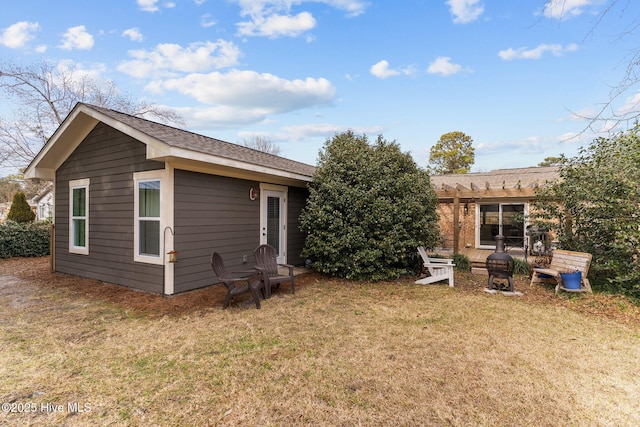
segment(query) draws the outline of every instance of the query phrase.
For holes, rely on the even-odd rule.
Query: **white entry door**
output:
[[[266,186],[261,189],[261,236],[260,238],[261,244],[268,244],[272,246],[277,250],[278,256],[278,263],[286,263],[286,186],[284,190],[274,186]]]

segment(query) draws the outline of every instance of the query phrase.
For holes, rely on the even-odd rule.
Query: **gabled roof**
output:
[[[105,108],[79,103],[73,109],[25,171],[25,177],[53,180],[56,170],[98,123],[102,122],[146,144],[147,148],[147,159],[172,162],[181,168],[197,170],[205,172],[212,168],[219,174],[233,176],[255,174],[264,177],[274,177],[276,181],[287,181],[310,182],[316,168],[310,165],[262,152],[246,147],[216,139]]]
[[[32,204],[37,204],[43,199],[47,196],[53,194],[53,184],[51,183],[47,183],[47,184],[38,194],[33,197],[30,201]]]

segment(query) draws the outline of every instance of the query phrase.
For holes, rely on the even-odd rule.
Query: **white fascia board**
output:
[[[24,175],[28,179],[36,178],[48,180],[53,180],[57,169],[75,149],[97,123],[97,120],[89,117],[80,115],[87,108],[81,105],[73,110],[58,128],[26,169]]]
[[[313,177],[309,176],[267,167],[237,160],[230,159],[223,157],[170,146],[161,143],[160,145],[156,144],[147,144],[147,159],[161,161],[171,161],[171,159],[177,159],[196,162],[199,164],[206,164],[239,170],[245,173],[250,173],[273,176],[290,180],[306,182],[311,182]]]

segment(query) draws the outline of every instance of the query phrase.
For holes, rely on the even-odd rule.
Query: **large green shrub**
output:
[[[618,134],[610,138],[598,138],[588,147],[580,150],[578,155],[560,166],[559,179],[551,185],[539,189],[533,211],[535,221],[552,229],[560,241],[562,248],[591,253],[593,258],[589,274],[593,287],[604,291],[625,293],[636,298],[640,297],[640,126]]]
[[[36,216],[27,201],[24,192],[18,191],[14,195],[11,207],[7,217],[8,220],[14,221],[18,223],[33,222]]]
[[[45,256],[49,254],[50,244],[50,229],[49,225],[28,223],[17,223],[12,221],[8,221],[0,226],[0,258],[23,257],[34,257]]]
[[[420,170],[408,153],[402,153],[396,142],[388,142],[379,136],[376,142],[370,145],[366,136],[355,136],[350,130],[327,140],[319,156],[319,166],[310,185],[310,194],[300,218],[301,227],[307,234],[303,255],[311,259],[317,270],[337,276],[352,279],[382,280],[397,277],[418,267],[416,252],[418,246],[433,247],[439,236],[436,209],[437,200],[426,171]]]

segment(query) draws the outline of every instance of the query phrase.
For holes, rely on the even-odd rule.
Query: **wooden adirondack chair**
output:
[[[222,257],[217,252],[213,252],[211,259],[211,265],[215,274],[221,282],[223,282],[227,289],[227,294],[223,304],[223,308],[227,308],[231,300],[234,296],[250,292],[255,303],[257,309],[261,308],[259,292],[258,291],[262,292],[264,297],[264,289],[260,280],[252,280],[252,276],[257,273],[254,271],[228,272],[225,268]]]
[[[454,268],[453,259],[429,258],[424,247],[418,247],[418,252],[422,258],[424,267],[429,271],[430,275],[415,282],[417,284],[429,284],[446,280],[450,287],[454,287]]]
[[[271,291],[273,284],[277,288],[282,283],[290,283],[292,292],[295,293],[294,280],[294,266],[286,264],[277,264],[277,250],[273,247],[267,244],[263,244],[254,249],[254,256],[256,264],[255,268],[260,272],[264,284],[265,296],[268,299],[271,295]],[[288,274],[280,274],[279,267],[283,267],[288,269]]]

